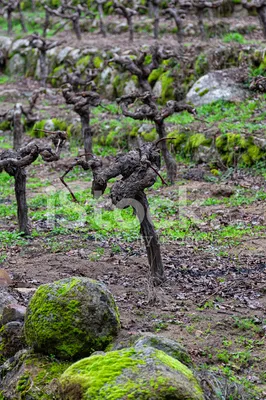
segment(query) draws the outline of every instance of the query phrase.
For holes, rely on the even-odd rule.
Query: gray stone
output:
[[[194,24],[192,23],[187,24],[184,28],[184,34],[188,36],[194,36],[196,34],[196,30]]]
[[[80,57],[81,53],[80,49],[73,49],[73,50],[69,52],[68,56],[74,61],[77,61]]]
[[[47,59],[48,73],[51,73],[56,66],[58,66],[57,63],[57,55],[59,51],[59,49],[58,48],[54,48],[47,51]]]
[[[101,82],[105,82],[109,79],[110,80],[113,74],[113,69],[111,67],[107,67],[102,70],[104,71],[102,71],[100,76]]]
[[[118,392],[117,399],[125,399],[129,398],[147,400],[164,400],[168,399],[177,400],[204,400],[204,395],[192,371],[187,367],[177,360],[169,356],[162,351],[150,347],[146,347],[140,350],[132,348],[126,348],[119,351],[108,352],[103,355],[95,355],[91,357],[83,359],[72,365],[61,376],[60,380],[65,398],[69,398],[74,383],[82,382],[80,398],[86,398],[91,400],[112,398]],[[101,382],[101,386],[95,390],[93,382]],[[110,374],[107,373],[110,368]]]
[[[54,388],[56,391],[56,378],[58,378],[64,370],[64,365],[61,366],[58,361],[54,361],[40,355],[32,353],[30,350],[25,349],[18,352],[4,363],[0,367],[0,392],[5,400],[11,400],[24,398],[30,400],[44,398],[50,399],[55,398],[52,393]],[[23,392],[25,393],[25,397],[24,397]]]
[[[53,354],[57,357],[64,359],[78,359],[89,355],[94,351],[102,351],[116,336],[120,329],[120,324],[118,310],[111,294],[103,283],[83,277],[73,277],[64,279],[45,285],[41,285],[31,299],[27,311],[25,321],[25,332],[27,343],[31,346],[38,352],[45,354]]]
[[[9,38],[5,36],[0,36],[0,49],[7,53],[9,50],[11,46],[12,42],[13,41]]]
[[[162,93],[162,84],[161,80],[157,80],[154,86],[153,91],[153,92],[155,96],[160,98]]]
[[[191,361],[190,357],[184,347],[179,343],[171,339],[167,338],[163,336],[157,335],[150,333],[144,333],[132,336],[132,335],[121,338],[118,337],[112,347],[112,350],[118,350],[129,347],[133,347],[140,350],[146,347],[152,347],[159,350],[164,351],[168,355],[178,360],[186,365],[191,365]]]
[[[114,26],[113,33],[118,34],[125,32],[127,32],[128,28],[128,26],[126,22],[122,22],[119,24],[115,24]]]
[[[55,130],[55,126],[52,120],[50,119],[48,119],[45,124],[44,127],[44,129],[49,131],[53,131]]]
[[[0,365],[0,390],[3,391],[4,396],[5,394],[5,399],[7,398],[9,400],[17,398],[13,392],[10,397],[6,396],[7,395],[9,394],[9,390],[12,385],[12,383],[23,362],[23,359],[28,355],[29,351],[24,349],[19,351],[13,356]]]
[[[27,48],[29,45],[29,40],[27,39],[20,39],[13,42],[10,51],[11,53],[15,53],[19,52],[23,49]]]
[[[141,133],[139,134],[143,133],[150,132],[153,128],[152,124],[151,124],[146,123],[142,124],[138,130],[138,133]]]
[[[186,97],[186,101],[190,102],[196,106],[207,104],[220,100],[231,101],[242,101],[248,96],[249,92],[241,86],[243,85],[236,82],[237,70],[235,69],[225,70],[215,71],[211,72],[206,75],[202,76],[192,87],[189,91]]]
[[[58,48],[53,48],[49,50],[48,50],[46,54],[48,59],[51,59],[56,57],[58,53],[59,49],[58,51]]]
[[[197,163],[205,163],[213,161],[216,159],[217,159],[217,150],[213,147],[209,147],[202,145],[201,145],[196,149],[195,150],[193,156],[193,160]]]
[[[113,99],[114,94],[115,92],[114,88],[112,84],[107,84],[104,89],[106,98],[111,99],[109,100]]]
[[[186,365],[191,365],[191,360],[188,354],[184,348],[181,344],[171,339],[169,339],[163,336],[158,336],[154,334],[146,334],[141,337],[134,343],[134,347],[138,350],[140,350],[148,346],[163,351],[170,356],[178,360]]]
[[[71,47],[66,47],[62,49],[61,49],[58,54],[57,57],[57,61],[60,65],[61,64],[72,50],[75,50]]]
[[[85,48],[87,49],[83,49],[82,52],[82,56],[91,55],[95,55],[99,54],[99,48]],[[102,57],[102,54],[101,55]]]
[[[242,4],[239,4],[233,3],[234,7],[233,13],[232,17],[235,18],[244,18],[248,17],[249,13],[248,10],[243,7]]]
[[[266,150],[266,138],[259,137],[255,136],[253,136],[253,138],[254,144],[261,148],[262,150]]]
[[[250,390],[245,389],[245,387],[233,381],[226,377],[221,373],[211,370],[207,370],[203,368],[197,372],[197,377],[200,382],[205,395],[205,399],[215,400],[228,399],[232,399],[251,400],[257,398],[256,394],[251,392]]]
[[[8,70],[9,74],[14,75],[19,74],[23,75],[25,71],[26,61],[24,57],[23,57],[19,54],[16,54],[9,60],[8,65]]]
[[[134,81],[132,80],[128,80],[126,84],[124,90],[124,94],[127,95],[131,94],[132,92],[136,91],[137,87]]]
[[[1,327],[0,344],[1,352],[0,356],[7,359],[15,355],[15,353],[25,347],[25,340],[23,327],[23,323],[19,321],[12,321]]]
[[[7,288],[3,287],[1,287],[0,292],[0,314],[2,314],[4,307],[10,305],[8,304],[16,303],[16,299],[15,299]]]
[[[12,303],[4,307],[2,315],[2,324],[6,324],[13,321],[24,321],[25,316],[26,312],[26,307],[16,303]]]

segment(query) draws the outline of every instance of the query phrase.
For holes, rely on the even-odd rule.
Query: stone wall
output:
[[[184,63],[174,59],[163,61],[160,67],[152,73],[149,79],[157,96],[161,98],[162,104],[171,99],[182,99],[198,78],[211,70],[219,70],[234,67],[247,66],[255,68],[266,66],[266,58],[264,54],[264,49],[254,45],[244,45],[237,43],[221,43],[215,47],[205,48],[199,47],[187,48],[187,59]],[[85,72],[86,68],[100,69],[99,75],[95,80],[103,97],[113,100],[123,94],[135,90],[138,86],[137,78],[122,70],[120,66],[113,63],[109,65],[107,61],[113,57],[114,53],[123,54],[118,47],[111,50],[104,50],[96,48],[90,48],[80,49],[67,46],[53,49],[47,52],[48,71],[49,75],[48,80],[54,87],[59,87],[63,82],[62,71],[65,67],[65,61],[70,61],[80,68],[80,70]],[[23,75],[27,77],[40,78],[40,71],[38,57],[38,50],[29,48],[29,42],[27,38],[13,41],[6,37],[0,37],[0,49],[4,52],[6,59],[5,73],[9,75]]]

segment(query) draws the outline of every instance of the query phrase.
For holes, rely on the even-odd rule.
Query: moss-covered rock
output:
[[[59,66],[54,68],[52,72],[50,73],[49,78],[50,81],[53,87],[58,87],[60,83],[63,83],[63,73],[65,70],[65,66],[63,65],[59,65]]]
[[[99,56],[95,56],[93,60],[93,64],[95,68],[100,69],[103,65],[104,64],[104,60]]]
[[[153,85],[160,77],[164,72],[164,68],[162,66],[158,68],[153,70],[150,74],[148,78],[148,82]]]
[[[160,100],[161,104],[165,104],[168,100],[172,100],[175,98],[174,95],[174,79],[170,71],[163,73],[160,77],[157,83],[160,82],[161,86],[161,91]]]
[[[103,284],[97,281],[86,278],[78,277],[74,277],[53,282],[53,283],[40,286],[30,301],[27,311],[25,321],[25,334],[28,345],[32,346],[35,350],[41,353],[50,355],[51,354],[63,359],[76,359],[87,356],[98,350],[104,350],[107,345],[111,342],[118,332],[120,328],[120,324],[118,310],[111,294]]]
[[[112,81],[113,91],[115,97],[121,97],[124,93],[125,88],[129,80],[133,79],[132,78],[131,74],[128,72],[125,72],[116,74]]]
[[[158,135],[156,129],[154,128],[147,132],[143,131],[140,134],[144,141],[148,142],[152,142],[157,139]]]
[[[52,358],[33,354],[26,350],[24,350],[19,352],[13,357],[7,361],[1,367],[1,372],[0,391],[3,400],[12,400],[17,399],[24,400],[28,399],[33,400],[49,400],[55,398],[53,394],[57,388],[56,381],[69,366],[69,362],[60,362]]]
[[[18,351],[25,347],[25,341],[23,329],[23,323],[19,321],[12,321],[0,327],[0,364],[4,362],[7,359],[11,357]]]
[[[254,388],[247,388],[225,376],[222,372],[203,369],[197,372],[197,377],[201,383],[206,399],[217,400],[225,399],[240,400],[250,400],[257,399],[260,397]]]
[[[265,150],[261,147],[254,143],[254,138],[251,136],[245,136],[241,134],[228,132],[228,133],[220,135],[216,140],[216,146],[220,154],[223,161],[226,165],[232,165],[236,162],[240,164],[248,165],[249,166],[259,161],[263,158],[265,159],[266,155]]]
[[[78,66],[84,69],[87,68],[88,68],[90,62],[91,56],[89,55],[87,55],[82,57],[77,61],[76,65],[78,68]]]
[[[188,136],[186,133],[182,133],[177,130],[174,131],[170,132],[167,136],[167,137],[173,139],[169,142],[174,146],[175,151],[180,151],[181,146],[185,147],[184,146],[188,138]]]
[[[191,358],[190,357],[184,348],[180,343],[170,339],[162,336],[158,336],[154,334],[150,334],[148,335],[144,335],[138,339],[135,343],[134,347],[138,350],[147,347],[151,347],[164,352],[168,355],[176,359],[184,364],[188,366],[192,364]]]
[[[241,84],[237,83],[235,77],[239,73],[238,69],[226,69],[228,70],[215,71],[211,72],[206,75],[202,76],[192,87],[187,94],[186,101],[190,102],[196,106],[200,106],[214,102],[219,100],[236,101],[242,101],[248,96],[248,92]]]
[[[143,334],[139,334],[132,336],[118,337],[114,344],[110,345],[107,350],[120,350],[127,347],[133,347],[137,350],[140,350],[146,347],[151,347],[164,352],[168,355],[176,359],[186,365],[191,367],[192,362],[190,357],[184,347],[179,343],[174,340],[168,338],[163,336],[150,333]]]
[[[9,61],[7,70],[10,75],[23,75],[25,72],[26,65],[26,61],[24,57],[17,53],[12,56],[12,57]]]
[[[204,398],[203,393],[198,383],[191,370],[177,360],[169,356],[162,351],[150,347],[146,347],[138,351],[133,348],[128,348],[118,351],[114,351],[101,355],[93,355],[90,357],[79,361],[68,368],[60,379],[62,386],[62,399],[74,400],[77,393],[84,399],[118,400],[127,399],[137,399],[148,400],[152,399],[203,400]]]
[[[209,144],[211,143],[211,139],[207,139],[204,134],[200,133],[197,133],[189,136],[185,146],[184,150],[186,154],[191,154],[201,146],[204,145]]]

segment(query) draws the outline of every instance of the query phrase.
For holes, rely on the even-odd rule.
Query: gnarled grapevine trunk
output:
[[[45,86],[46,84],[47,73],[46,58],[46,51],[44,51],[40,50],[39,54],[40,66],[40,71],[41,85]]]
[[[159,38],[159,6],[157,2],[154,2],[153,8],[154,14],[154,38],[157,39]]]
[[[134,208],[140,223],[140,231],[145,243],[150,269],[150,275],[155,286],[161,283],[165,280],[164,269],[160,249],[159,241],[153,224],[149,212],[148,200],[144,192],[145,189],[152,186],[155,182],[159,174],[160,162],[160,153],[156,143],[146,143],[136,150],[132,150],[127,154],[120,155],[115,158],[113,162],[109,163],[107,167],[103,167],[101,159],[94,157],[87,161],[82,158],[73,163],[61,178],[62,183],[68,188],[74,201],[77,201],[74,194],[63,179],[67,173],[77,165],[81,166],[85,170],[91,169],[93,174],[92,193],[96,199],[103,194],[107,186],[109,180],[122,174],[122,179],[118,180],[112,185],[111,192],[112,203],[117,207],[121,209],[130,206]]]
[[[134,17],[130,16],[126,18],[128,19],[127,20],[129,32],[129,41],[132,42],[133,42],[134,38],[134,33],[133,18]]]
[[[84,142],[85,159],[88,160],[90,159],[90,155],[92,152],[92,130],[90,127],[90,119],[88,115],[81,115],[82,134],[82,135]]]
[[[257,10],[261,24],[263,31],[263,35],[265,39],[266,37],[266,5],[264,6],[263,6],[257,9]]]
[[[101,0],[100,2],[98,1],[97,3],[99,16],[100,22],[100,33],[104,36],[102,37],[106,37],[106,28],[104,23],[104,19],[103,6]]]
[[[7,15],[8,31],[8,35],[11,35],[12,33],[12,12],[8,10],[7,11]]]
[[[136,120],[143,120],[147,119],[154,122],[156,129],[159,136],[162,153],[166,166],[168,179],[171,183],[175,183],[177,172],[177,166],[174,158],[169,151],[165,142],[166,138],[165,119],[176,112],[180,112],[186,110],[191,113],[196,112],[191,106],[184,104],[180,104],[175,101],[169,101],[165,108],[160,109],[157,104],[153,95],[149,92],[142,94],[136,92],[131,94],[122,96],[121,98],[117,100],[121,106],[123,114]],[[141,100],[144,104],[144,106],[136,108],[136,110],[128,109],[129,105],[133,104],[137,100]]]
[[[54,131],[51,140],[56,150],[41,141],[41,140],[33,142],[22,148],[17,151],[7,150],[0,152],[0,173],[6,171],[10,176],[14,176],[15,182],[15,193],[17,205],[17,212],[19,231],[26,235],[30,234],[28,219],[28,211],[26,199],[26,172],[25,168],[31,164],[41,155],[42,159],[47,162],[57,161],[59,159],[62,148],[66,140],[66,132],[60,131]]]
[[[81,36],[80,23],[80,19],[78,15],[77,16],[73,16],[72,20],[73,28],[73,29],[78,40],[81,40]]]
[[[148,203],[147,198],[144,192],[140,192],[136,197],[136,199],[142,206],[144,210],[144,215],[139,218],[140,222],[140,228],[141,234],[144,240],[150,267],[150,273],[153,278],[155,285],[162,283],[165,279],[164,270],[161,254],[159,240],[150,216]],[[137,212],[138,218],[139,216]]]
[[[17,214],[18,218],[19,232],[23,232],[26,235],[30,235],[29,223],[28,218],[28,209],[26,199],[26,172],[24,168],[18,168],[15,173],[14,175],[15,181],[15,191],[17,206]]]
[[[75,92],[72,85],[66,84],[67,87],[63,89],[63,95],[67,104],[73,104],[73,110],[80,116],[82,128],[82,133],[84,141],[84,147],[86,160],[90,159],[90,153],[92,153],[92,130],[90,127],[90,110],[91,106],[98,106],[100,103],[100,99],[99,95],[95,92],[90,91],[82,92]]]
[[[172,184],[176,181],[177,171],[177,166],[176,162],[174,158],[171,154],[167,147],[167,145],[166,141],[162,141],[160,145],[161,145],[161,149],[163,158],[165,162],[167,172],[167,176],[171,184]],[[156,130],[158,134],[160,139],[162,139],[166,137],[166,133],[165,128],[164,121],[163,121],[159,123],[155,121]]]
[[[23,133],[22,114],[22,108],[21,104],[16,104],[14,108],[13,119],[13,148],[14,150],[18,150],[22,145]]]

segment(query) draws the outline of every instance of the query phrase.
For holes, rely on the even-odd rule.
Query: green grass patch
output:
[[[235,43],[245,44],[246,42],[246,41],[242,34],[241,34],[237,32],[233,32],[231,33],[225,34],[223,37],[223,42],[226,43],[237,42]]]

